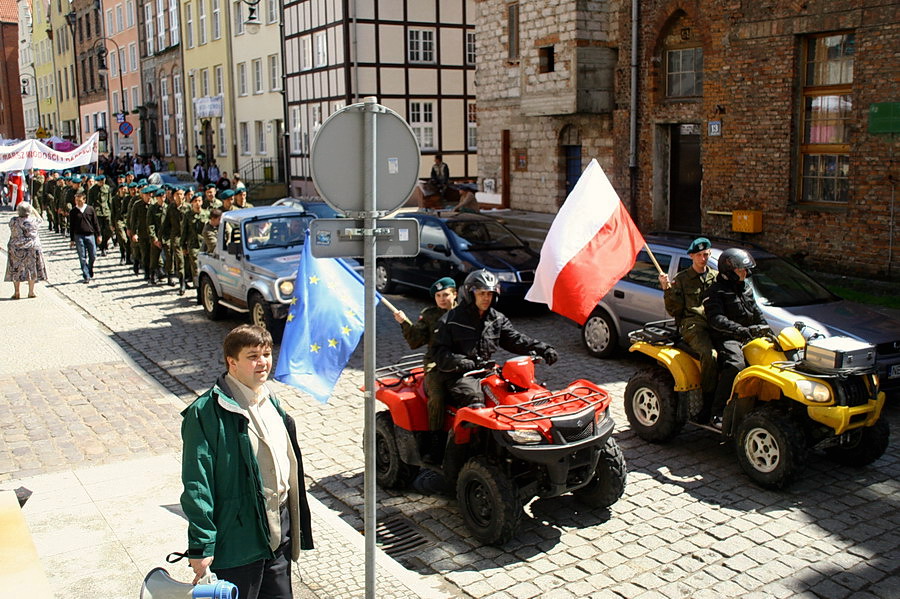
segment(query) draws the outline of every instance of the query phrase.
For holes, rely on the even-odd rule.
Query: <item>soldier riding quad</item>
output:
[[[576,380],[560,391],[549,391],[534,380],[534,364],[544,360],[527,355],[510,359],[501,367],[493,364],[464,376],[485,376],[481,383],[485,398],[485,408],[446,408],[445,426],[447,439],[442,456],[423,456],[429,435],[422,358],[421,354],[404,357],[399,363],[376,370],[376,398],[389,408],[376,415],[376,479],[382,488],[398,488],[408,485],[423,467],[439,472],[455,489],[462,517],[473,535],[486,544],[503,544],[515,535],[525,505],[534,497],[552,497],[570,492],[591,507],[604,508],[618,501],[624,490],[626,473],[623,455],[612,435],[614,424],[608,409],[610,398],[606,391],[586,380]]]
[[[741,467],[752,480],[764,488],[784,488],[800,474],[810,449],[823,449],[829,457],[841,464],[861,467],[878,459],[888,447],[889,427],[880,417],[885,396],[879,389],[874,361],[875,347],[850,338],[840,337],[824,338],[799,322],[782,330],[777,337],[772,333],[754,339],[742,347],[747,367],[736,376],[720,429],[694,421],[702,408],[699,362],[679,337],[673,321],[660,321],[630,333],[631,351],[642,353],[656,360],[657,364],[634,374],[629,381],[625,393],[625,410],[632,429],[645,441],[664,442],[673,438],[688,421],[734,440]]]

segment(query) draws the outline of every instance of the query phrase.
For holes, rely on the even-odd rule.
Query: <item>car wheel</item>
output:
[[[283,331],[283,322],[275,319],[269,304],[258,292],[253,292],[249,298],[248,304],[251,324],[265,328],[273,336],[273,340],[277,342],[280,338]]]
[[[375,282],[376,290],[380,293],[390,293],[395,289],[396,285],[392,279],[391,266],[386,262],[380,261],[376,264],[375,273]]]
[[[574,491],[574,495],[584,503],[594,508],[605,508],[611,506],[621,497],[624,492],[626,480],[626,466],[624,456],[614,438],[610,436],[601,450],[599,460],[593,476],[588,484]]]
[[[497,465],[483,457],[477,457],[468,461],[461,470],[457,482],[457,499],[463,519],[473,536],[485,544],[494,545],[503,544],[514,536],[522,516],[523,508],[514,484],[501,470]]]
[[[400,488],[407,487],[416,477],[419,471],[418,467],[404,463],[400,456],[395,434],[395,426],[389,412],[381,411],[376,416],[375,430],[376,482],[383,488]]]
[[[657,366],[639,371],[630,378],[625,391],[625,412],[632,429],[643,440],[653,442],[664,442],[670,440],[679,433],[685,422],[679,415],[676,393],[671,375],[666,369]]]
[[[756,483],[765,488],[780,489],[791,483],[802,471],[808,452],[808,444],[800,425],[787,414],[771,407],[764,407],[750,413],[739,425],[737,436],[737,448],[738,460],[745,473]]]
[[[202,276],[200,282],[200,286],[199,293],[202,306],[207,317],[211,320],[217,320],[223,317],[226,309],[219,304],[219,298],[214,286],[208,276]]]
[[[618,335],[611,317],[603,309],[596,309],[589,317],[582,328],[582,342],[590,355],[601,358],[607,358],[613,356],[618,349]]]
[[[879,419],[873,426],[858,429],[852,433],[852,440],[849,445],[837,446],[826,449],[826,453],[829,458],[840,464],[853,467],[863,467],[873,462],[883,455],[889,444],[890,432],[888,422]]]

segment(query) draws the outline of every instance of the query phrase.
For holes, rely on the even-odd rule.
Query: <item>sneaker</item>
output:
[[[89,284],[91,280],[90,278],[84,278],[83,283],[85,284]]]
[[[710,421],[710,426],[718,430],[722,430],[723,424],[723,420],[722,416],[713,416]]]

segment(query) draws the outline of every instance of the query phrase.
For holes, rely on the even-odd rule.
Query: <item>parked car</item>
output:
[[[789,261],[754,246],[738,242],[713,239],[711,266],[715,268],[718,256],[729,247],[742,247],[750,252],[757,264],[750,281],[757,300],[771,328],[776,331],[800,321],[828,336],[842,335],[869,342],[876,346],[881,388],[887,391],[900,392],[900,323],[864,305],[840,298]],[[619,348],[628,345],[628,333],[643,327],[646,323],[670,318],[665,310],[662,291],[659,286],[657,271],[645,250],[639,253],[634,267],[600,302],[582,328],[582,340],[589,353],[598,357],[611,357]],[[686,250],[690,243],[691,237],[673,234],[645,236],[647,243],[663,270],[671,277],[692,264]]]
[[[249,314],[252,323],[267,328],[277,339],[282,331],[294,290],[294,284],[307,228],[313,217],[289,206],[267,206],[224,212],[217,235],[217,247],[213,253],[201,252],[198,259],[199,265],[198,300],[208,318],[215,320],[223,317],[228,309]]]
[[[162,171],[151,174],[148,178],[149,184],[160,185],[167,184],[176,188],[197,190],[199,185],[190,172],[185,171]]]
[[[449,275],[460,285],[470,271],[486,269],[495,273],[500,281],[502,301],[521,300],[532,284],[540,255],[498,220],[483,215],[464,213],[443,213],[401,212],[398,217],[416,219],[419,223],[420,252],[416,257],[379,259],[376,265],[376,289],[383,293],[391,292],[399,285],[426,290],[438,279]]]
[[[280,199],[273,203],[274,206],[289,206],[301,209],[305,212],[317,218],[344,218],[343,214],[338,212],[324,201],[303,199],[291,197],[286,197]]]

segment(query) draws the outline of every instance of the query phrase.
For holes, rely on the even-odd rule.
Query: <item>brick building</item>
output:
[[[670,230],[740,237],[822,269],[880,277],[900,275],[898,210],[893,207],[899,145],[895,136],[869,132],[869,112],[900,99],[896,51],[900,44],[900,4],[882,0],[737,1],[645,0],[638,2],[509,2],[484,0],[477,27],[503,34],[479,37],[478,90],[482,178],[495,179],[509,206],[552,213],[574,183],[572,174],[597,157],[643,230]],[[758,233],[732,232],[732,211],[754,210],[763,213]],[[638,50],[632,55],[632,34]],[[632,30],[636,9],[638,28]],[[632,94],[632,71],[637,94]]]
[[[18,10],[15,2],[10,0],[2,0],[0,4],[0,53],[3,57],[0,61],[0,138],[21,139],[25,137],[25,126],[22,105],[21,86],[19,74],[19,45]]]

